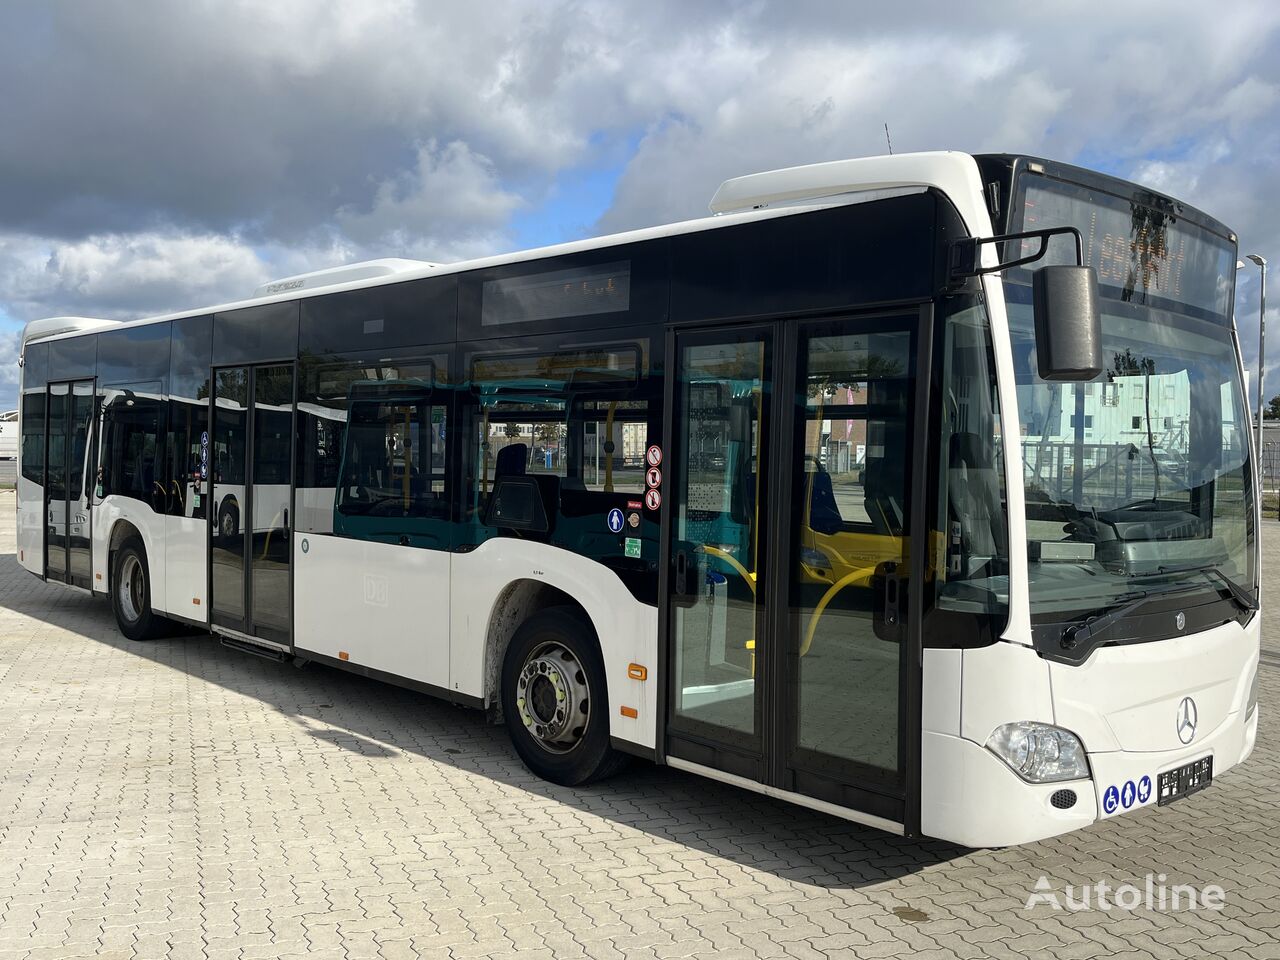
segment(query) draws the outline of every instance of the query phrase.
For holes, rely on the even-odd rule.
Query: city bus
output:
[[[127,322],[52,317],[27,326],[22,354],[17,559],[32,574],[110,599],[121,632],[139,642],[191,624],[247,654],[330,665],[479,709],[508,727],[517,755],[541,778],[572,786],[603,779],[637,756],[899,834],[985,847],[1030,842],[1197,793],[1251,754],[1258,730],[1259,599],[1258,498],[1233,306],[1237,237],[1211,216],[1145,187],[1038,157],[940,152],[831,162],[739,177],[719,187],[708,218],[455,264],[386,260],[289,277],[235,303]]]

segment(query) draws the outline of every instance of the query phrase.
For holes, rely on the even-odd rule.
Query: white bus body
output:
[[[165,617],[205,626],[231,643],[365,673],[504,717],[521,758],[543,776],[569,784],[604,776],[630,753],[888,830],[978,846],[1029,842],[1193,793],[1248,757],[1258,733],[1257,498],[1230,305],[1236,239],[1216,221],[1181,206],[1178,221],[1161,219],[1171,200],[1137,187],[1043,160],[935,153],[820,164],[726,181],[706,219],[453,265],[389,261],[271,283],[253,300],[106,327],[31,331],[24,341],[18,551],[32,574],[64,580],[75,564],[62,519],[69,506],[88,514],[92,591],[109,596],[128,636],[156,636]],[[981,244],[969,270],[957,269],[967,239],[1074,225],[1100,284],[1105,373],[1075,381],[1040,378],[1030,270],[1002,270],[1019,241]],[[79,465],[56,462],[52,411],[63,389],[96,397],[93,434]],[[52,478],[69,467],[94,480],[82,505],[50,494]],[[102,414],[125,389],[137,406]]]

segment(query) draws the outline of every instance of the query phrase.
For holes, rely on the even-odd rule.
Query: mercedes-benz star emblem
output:
[[[1185,629],[1186,621],[1185,613],[1180,611],[1176,616],[1175,621],[1176,627],[1179,632]]]
[[[1181,742],[1188,745],[1194,738],[1198,721],[1198,711],[1194,700],[1190,697],[1186,697],[1181,701],[1177,714],[1177,733]]]

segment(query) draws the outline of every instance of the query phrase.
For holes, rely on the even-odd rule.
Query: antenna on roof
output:
[[[892,145],[889,132],[889,128],[887,122],[885,122],[884,127],[888,149],[889,154],[892,155],[893,153]]]

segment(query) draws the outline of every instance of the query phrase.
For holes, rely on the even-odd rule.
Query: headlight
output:
[[[1087,778],[1090,774],[1083,746],[1075,735],[1058,727],[1034,721],[1019,721],[1000,726],[991,735],[986,746],[1024,780],[1034,783],[1054,782]]]
[[[816,569],[830,569],[832,565],[828,557],[823,553],[815,548],[803,547],[800,552],[800,559],[802,563]]]
[[[1260,670],[1255,668],[1246,705],[1246,720],[1250,719],[1257,708],[1259,689]]]

